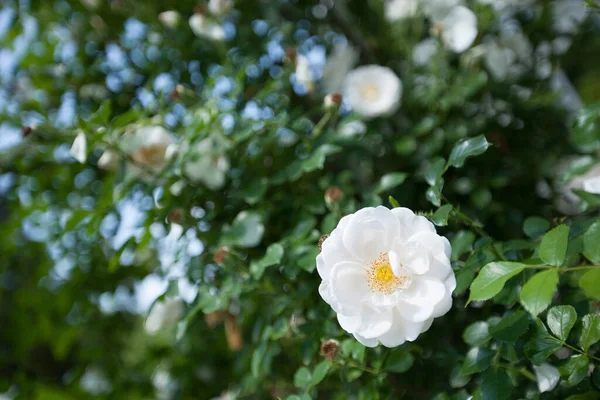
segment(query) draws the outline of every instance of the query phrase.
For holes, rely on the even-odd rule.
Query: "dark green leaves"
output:
[[[267,249],[266,253],[259,261],[253,262],[250,266],[250,270],[253,275],[258,280],[262,275],[267,267],[278,264],[281,260],[284,253],[284,249],[279,243],[275,243],[270,245]]]
[[[558,271],[555,269],[551,269],[546,271],[540,272],[534,275],[523,287],[520,294],[520,301],[524,308],[535,317],[542,312],[548,307],[557,288],[558,280]]]
[[[588,350],[590,346],[594,344],[600,340],[600,316],[593,314],[589,314],[584,316],[582,320],[583,327],[581,333],[579,341],[579,345],[584,351]]]
[[[591,261],[595,263],[600,263],[600,221],[597,221],[591,225],[584,235],[583,239],[584,243],[583,250],[585,256]]]
[[[512,262],[493,262],[484,266],[481,270],[479,274],[470,286],[470,296],[469,301],[476,300],[486,300],[496,295],[503,287],[507,280],[523,271],[525,265],[520,263]]]
[[[294,385],[299,388],[304,389],[308,388],[311,384],[312,380],[311,373],[309,369],[305,367],[300,367],[296,372],[294,376]]]
[[[372,190],[373,194],[379,194],[383,192],[387,191],[403,183],[408,175],[404,173],[394,172],[396,173],[390,173],[382,176],[379,182],[376,184]]]
[[[529,326],[529,315],[523,311],[519,310],[504,318],[502,318],[498,324],[489,328],[489,331],[492,337],[500,341],[513,342],[526,332]]]
[[[566,364],[562,365],[559,369],[561,375],[566,379],[569,386],[573,386],[578,384],[584,379],[586,375],[588,370],[589,360],[587,356],[583,355],[573,355]]]
[[[569,334],[576,321],[577,317],[576,310],[571,306],[567,305],[565,306],[557,306],[550,309],[547,315],[547,323],[552,333],[563,341],[567,340]]]
[[[561,266],[566,255],[569,232],[569,227],[565,225],[560,225],[546,234],[542,240],[539,250],[539,255],[542,260],[548,264],[556,266]]]
[[[405,350],[400,348],[392,351],[392,352],[388,357],[385,363],[384,370],[392,372],[401,373],[406,371],[410,369],[414,362],[414,358],[411,353]]]
[[[476,347],[470,350],[467,354],[461,369],[461,375],[468,375],[484,371],[489,367],[494,356],[496,353],[488,349]]]
[[[537,216],[533,216],[526,219],[523,226],[523,230],[526,235],[532,239],[536,239],[542,236],[546,232],[547,232],[550,227],[550,223],[545,219]]]
[[[438,226],[445,226],[449,223],[448,222],[449,215],[452,210],[452,205],[448,204],[439,208],[434,214],[432,218],[433,223]]]
[[[478,321],[468,326],[466,330],[464,331],[462,336],[464,341],[468,344],[472,346],[479,346],[485,344],[490,339],[489,330],[489,326],[487,322],[482,321]]]
[[[317,385],[325,378],[331,366],[331,362],[328,360],[324,360],[315,367],[313,371],[306,367],[302,367],[297,370],[294,376],[294,385],[299,388],[305,390]]]
[[[479,155],[486,151],[490,144],[486,139],[484,135],[482,135],[475,137],[462,140],[455,145],[450,155],[448,162],[448,166],[462,167],[465,161],[469,157]]]
[[[511,379],[506,370],[498,367],[494,367],[488,369],[482,376],[481,390],[483,399],[498,400],[511,398],[512,386]]]
[[[444,172],[446,162],[444,158],[440,157],[437,157],[432,160],[427,168],[424,173],[424,177],[426,182],[431,186],[435,185],[441,178]]]
[[[542,364],[549,356],[562,347],[562,344],[556,339],[549,334],[546,328],[539,319],[536,323],[532,338],[527,342],[524,348],[525,353],[530,360],[536,365]]]

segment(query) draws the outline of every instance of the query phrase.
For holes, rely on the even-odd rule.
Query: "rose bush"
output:
[[[290,400],[323,399],[596,399],[600,388],[600,246],[599,191],[600,139],[597,66],[600,58],[598,12],[593,1],[383,0],[262,1],[252,0],[113,1],[59,0],[40,2],[6,0],[0,10],[0,312],[0,397],[11,399],[185,399],[278,398]]]

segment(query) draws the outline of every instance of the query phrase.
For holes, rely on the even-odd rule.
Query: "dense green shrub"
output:
[[[0,312],[0,397],[47,400],[88,398],[135,399],[275,398],[290,399],[469,399],[595,399],[600,397],[600,267],[600,139],[597,66],[600,56],[598,15],[593,3],[576,0],[537,1],[329,0],[148,1],[136,0],[3,0],[0,12]],[[432,221],[451,245],[451,254],[430,256],[451,264],[456,283],[451,310],[433,321],[430,329],[398,347],[365,347],[341,327],[332,308],[321,297],[317,256],[339,238],[326,238],[344,216],[379,205],[408,208]],[[444,240],[431,236],[417,245],[426,254]],[[347,229],[367,238],[361,224]]]

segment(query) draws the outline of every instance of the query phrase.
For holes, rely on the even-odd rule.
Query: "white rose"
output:
[[[407,18],[414,16],[417,12],[420,0],[388,0],[385,4],[385,16],[388,21],[395,21]]]
[[[577,0],[560,0],[552,3],[552,15],[554,20],[553,27],[556,32],[570,34],[576,33],[579,28],[579,26],[587,16],[587,8],[584,2]]]
[[[224,30],[222,26],[213,22],[207,20],[205,16],[197,13],[190,17],[189,22],[190,27],[195,35],[199,37],[202,37],[217,41],[221,41],[225,39],[225,34]]]
[[[476,38],[478,33],[477,26],[477,19],[475,14],[465,6],[460,5],[451,9],[439,22],[442,32],[441,36],[445,46],[453,52],[460,53],[466,50],[472,45]]]
[[[335,311],[342,328],[353,335],[365,346],[374,347],[381,343],[388,348],[398,346],[407,341],[413,341],[430,327],[434,318],[442,316],[449,311],[452,305],[452,293],[456,286],[456,280],[450,265],[451,248],[447,239],[438,235],[432,223],[422,216],[417,216],[407,208],[388,209],[382,206],[375,208],[365,208],[343,218],[328,238],[323,242],[321,252],[316,258],[318,272],[323,280],[319,288],[320,295]]]
[[[223,15],[230,11],[233,7],[233,0],[210,0],[208,6],[209,11],[213,14],[216,15]]]
[[[174,28],[178,26],[180,22],[181,18],[180,14],[176,11],[169,11],[161,12],[158,17],[159,21],[165,26],[170,28]]]
[[[184,164],[183,170],[185,175],[194,182],[202,182],[209,188],[214,190],[222,188],[225,183],[226,175],[230,167],[229,159],[223,153],[222,147],[212,136],[199,141],[192,150],[192,159]]]
[[[539,366],[533,366],[534,371],[536,376],[539,391],[542,392],[552,391],[556,386],[560,378],[559,370],[555,367],[547,363],[545,363]]]
[[[125,152],[129,153],[136,164],[150,168],[157,172],[161,171],[165,167],[168,160],[167,157],[169,150],[173,148],[174,142],[169,132],[161,126],[146,126],[139,129],[132,134],[127,134],[123,139],[123,143],[122,147]],[[135,169],[135,165],[131,166]]]
[[[345,83],[345,97],[354,111],[366,118],[371,118],[391,114],[399,108],[402,94],[402,82],[394,72],[389,68],[376,65],[368,65],[359,67],[350,72],[347,77]]]
[[[435,38],[430,38],[422,41],[414,47],[412,57],[413,63],[418,66],[424,66],[430,63],[435,55],[438,51],[438,42]]]

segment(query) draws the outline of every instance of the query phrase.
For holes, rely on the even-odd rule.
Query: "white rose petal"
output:
[[[434,318],[442,316],[449,311],[452,305],[452,293],[457,285],[449,260],[451,249],[447,239],[438,235],[432,223],[422,216],[417,216],[407,208],[388,209],[382,206],[375,208],[367,207],[343,218],[328,238],[323,242],[321,251],[316,260],[318,272],[322,280],[319,290],[320,295],[336,312],[340,326],[365,346],[374,347],[380,343],[387,347],[399,346],[406,341],[413,341],[430,327]]]
[[[200,14],[195,14],[190,17],[189,22],[190,27],[195,35],[199,37],[202,37],[217,41],[221,41],[225,39],[225,34],[224,30],[222,26],[213,22],[207,20],[205,16]]]
[[[144,326],[147,333],[154,334],[160,330],[174,325],[179,319],[183,312],[183,307],[182,300],[178,298],[174,299],[169,299],[162,301],[156,302],[153,306],[145,322]]]
[[[438,42],[435,38],[430,38],[424,40],[417,44],[413,50],[412,59],[414,64],[418,66],[424,66],[430,63],[433,57],[439,50],[438,46]]]
[[[230,11],[233,7],[233,0],[210,0],[208,6],[208,8],[211,13],[215,15],[223,15]]]
[[[390,115],[399,108],[402,94],[402,82],[394,72],[389,68],[376,65],[369,65],[359,67],[350,72],[346,78],[344,94],[350,105],[354,111],[366,118],[371,118],[379,116]]]
[[[110,150],[106,150],[101,156],[98,160],[98,167],[107,170],[112,171],[118,168],[119,163],[120,159],[119,155],[115,152]]]
[[[159,21],[164,25],[170,28],[174,28],[178,26],[181,20],[181,18],[180,14],[176,11],[171,10],[169,11],[161,12],[158,17]]]
[[[417,12],[420,0],[388,0],[385,4],[385,16],[388,21],[395,21],[407,18],[414,16]]]
[[[475,14],[469,8],[462,6],[455,6],[440,22],[442,29],[442,39],[446,47],[456,53],[460,53],[466,50],[472,45],[476,38],[478,33],[477,26],[477,19]]]
[[[583,182],[583,190],[587,192],[596,194],[600,194],[600,176],[596,176],[596,177],[585,179]]]
[[[543,393],[549,391],[553,390],[556,386],[560,378],[559,370],[555,367],[547,363],[545,363],[539,366],[533,366],[536,377],[538,384],[539,391]]]
[[[147,126],[139,129],[132,134],[128,134],[124,137],[122,146],[123,150],[131,154],[132,159],[139,165],[151,168],[157,172],[161,171],[166,166],[167,160],[167,150],[174,142],[169,131],[160,126]],[[131,165],[135,169],[136,165]]]
[[[356,64],[359,58],[359,53],[351,46],[347,44],[339,44],[334,47],[332,54],[328,57],[323,70],[323,76],[321,80],[324,89],[326,93],[342,92],[344,81],[347,75]]]
[[[552,3],[552,13],[554,21],[553,27],[556,32],[571,34],[576,33],[580,25],[586,17],[588,12],[587,8],[584,2],[577,0],[560,0]]]
[[[230,167],[229,159],[227,158],[217,140],[212,137],[208,137],[198,142],[192,150],[192,156],[191,160],[186,162],[183,167],[184,174],[190,179],[195,182],[199,182],[203,183],[209,188],[214,190],[222,188],[225,184],[227,172],[229,171]]]
[[[87,159],[87,139],[84,133],[79,133],[73,142],[72,146],[70,150],[71,155],[79,162],[83,164]]]
[[[315,88],[313,71],[309,59],[305,56],[301,55],[297,55],[296,64],[295,77],[297,81],[305,86],[308,92],[312,92]]]

